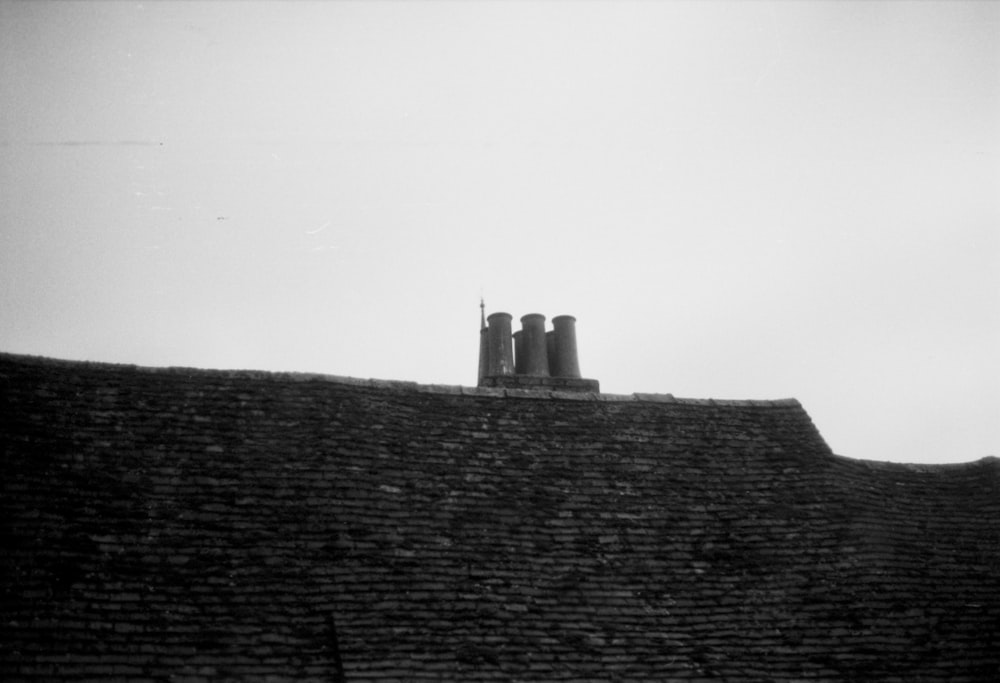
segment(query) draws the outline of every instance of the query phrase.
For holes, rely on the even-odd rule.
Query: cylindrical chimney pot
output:
[[[533,313],[521,317],[522,329],[520,333],[521,342],[517,358],[517,374],[548,377],[550,373],[547,350],[545,326],[545,315]]]
[[[481,385],[483,378],[488,374],[488,360],[489,356],[488,349],[488,330],[484,325],[480,331],[479,359],[478,366],[478,378],[477,383]]]
[[[517,331],[513,332],[514,354],[514,365],[516,374],[524,374],[524,365],[526,358],[524,350],[524,344],[523,333],[522,329]]]
[[[576,319],[572,316],[565,315],[555,317],[552,321],[554,329],[555,349],[555,367],[551,369],[553,375],[559,377],[580,378],[580,374],[577,350],[575,327]]]
[[[555,344],[556,335],[554,330],[546,332],[546,345],[547,357],[551,376],[558,376],[556,372],[557,367],[556,356],[556,342]]]
[[[512,316],[508,313],[498,312],[487,317],[488,327],[488,353],[487,376],[510,375],[514,373],[511,327]]]

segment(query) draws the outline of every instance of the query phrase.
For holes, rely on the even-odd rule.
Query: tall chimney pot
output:
[[[557,376],[556,346],[555,341],[556,334],[554,330],[546,332],[546,350],[551,376]]]
[[[523,330],[519,330],[514,332],[513,331],[514,365],[516,374],[525,374],[524,365],[526,358],[524,348]]]
[[[487,319],[488,325],[488,349],[487,376],[514,375],[514,370],[511,328],[512,315],[502,312],[492,313]]]
[[[550,368],[554,376],[558,377],[581,378],[580,374],[575,331],[575,317],[563,314],[552,319],[555,351],[554,356],[554,367]]]
[[[489,369],[488,332],[487,328],[484,321],[480,331],[479,361],[478,366],[478,382],[481,383],[484,377],[487,376]]]
[[[548,377],[550,373],[549,361],[547,351],[545,325],[545,315],[533,313],[521,317],[522,329],[516,336],[520,336],[520,343],[517,349],[518,353],[516,357],[517,373],[526,375]]]

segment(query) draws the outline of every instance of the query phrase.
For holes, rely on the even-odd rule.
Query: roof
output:
[[[59,361],[0,354],[3,459],[0,463],[0,508],[6,552],[0,558],[3,598],[0,626],[0,675],[4,680],[84,677],[226,679],[541,681],[564,680],[995,680],[1000,674],[1000,461],[992,458],[961,465],[919,466],[853,460],[832,454],[798,401],[724,401],[434,386],[300,374],[151,368]]]

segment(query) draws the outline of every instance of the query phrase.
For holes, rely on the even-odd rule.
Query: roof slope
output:
[[[287,678],[330,680],[995,680],[1000,674],[1000,468],[995,458],[958,466],[910,466],[849,460],[832,454],[798,402],[722,402],[435,387],[304,375],[136,368],[0,355],[3,459],[0,465],[2,620],[0,624],[0,676],[5,680],[83,676],[197,680]]]

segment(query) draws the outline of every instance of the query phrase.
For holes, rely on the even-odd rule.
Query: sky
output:
[[[469,386],[476,384],[481,295],[489,312],[536,313],[576,316],[581,371],[609,393],[649,392],[696,398],[799,399],[834,452],[854,458],[920,463],[968,462],[1000,450],[1000,2],[721,2],[15,2],[0,2],[0,351],[125,364],[294,371]]]

